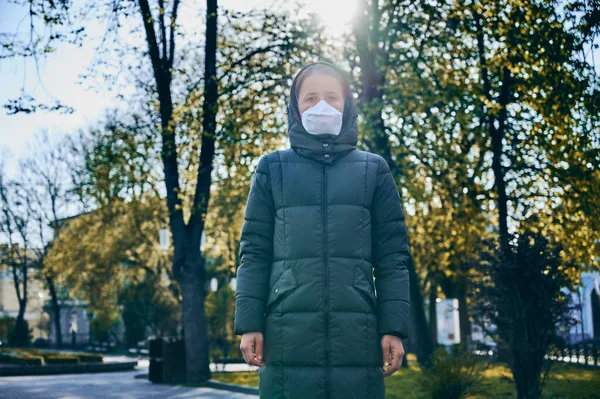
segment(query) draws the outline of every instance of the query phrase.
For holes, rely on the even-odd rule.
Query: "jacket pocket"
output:
[[[355,271],[352,287],[358,291],[368,304],[372,312],[375,313],[377,312],[377,301],[373,289],[371,285],[368,281],[365,275],[362,271],[360,267],[356,266]]]
[[[280,301],[291,293],[298,285],[295,275],[292,268],[288,268],[283,272],[273,285],[270,290],[267,301],[267,307],[266,312],[268,313],[277,306]]]

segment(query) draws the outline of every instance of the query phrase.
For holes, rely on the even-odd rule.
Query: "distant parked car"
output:
[[[45,348],[49,347],[49,340],[44,338],[38,338],[33,342],[33,346],[37,348]]]

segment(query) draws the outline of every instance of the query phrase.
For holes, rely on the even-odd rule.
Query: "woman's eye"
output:
[[[306,99],[308,102],[312,102],[314,99],[314,97],[310,97]]]
[[[336,101],[337,99],[337,97],[335,96],[330,96],[332,97],[327,98],[332,101]]]

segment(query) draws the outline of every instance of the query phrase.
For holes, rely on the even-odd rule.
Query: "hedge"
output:
[[[77,353],[46,352],[38,349],[26,348],[0,348],[0,362],[15,364],[32,365],[55,364],[99,363],[103,362],[103,354]]]
[[[101,354],[78,353],[77,353],[77,357],[78,357],[80,362],[87,362],[96,363],[103,362],[103,355]]]
[[[44,358],[40,356],[36,356],[24,354],[19,354],[11,355],[4,353],[0,353],[0,362],[7,363],[23,365],[40,365],[40,366],[44,364]]]
[[[65,355],[59,354],[61,355],[50,355],[44,356],[44,360],[45,364],[76,364],[80,361],[79,360],[77,356],[69,355]]]

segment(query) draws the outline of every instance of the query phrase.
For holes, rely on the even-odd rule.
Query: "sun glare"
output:
[[[339,35],[351,26],[351,21],[356,9],[356,0],[313,0],[308,3],[311,9],[307,9],[308,12],[312,11],[316,13],[328,30],[335,35]]]

